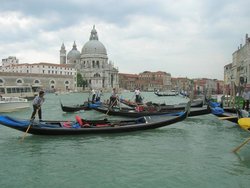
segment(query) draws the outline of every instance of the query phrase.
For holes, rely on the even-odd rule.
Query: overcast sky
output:
[[[245,44],[245,35],[250,32],[250,21],[249,0],[126,0],[12,0],[0,0],[0,59],[15,55],[21,63],[37,63],[42,62],[59,63],[59,51],[63,41],[69,53],[75,40],[79,51],[89,39],[93,24],[98,32],[99,41],[103,43],[107,50],[108,56],[121,73],[139,73],[145,71],[164,71],[169,73],[174,77],[185,77],[194,78],[201,77],[223,79],[223,66],[232,62],[232,54],[240,44]]]

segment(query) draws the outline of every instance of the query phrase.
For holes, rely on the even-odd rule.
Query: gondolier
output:
[[[140,93],[140,89],[138,87],[135,91],[135,102],[137,103],[141,103],[142,102],[142,98]]]
[[[45,100],[44,97],[45,92],[44,91],[40,91],[38,96],[35,97],[32,104],[33,104],[33,111],[31,116],[31,120],[35,119],[35,116],[38,111],[39,120],[41,121],[42,119],[42,111],[41,107]]]
[[[112,107],[117,105],[117,101],[118,97],[117,93],[116,88],[113,88],[112,93],[110,97],[109,106],[109,107],[113,108]]]

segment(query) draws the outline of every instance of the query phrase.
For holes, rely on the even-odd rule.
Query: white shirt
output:
[[[137,90],[135,90],[135,95],[140,95],[140,90],[135,89]]]

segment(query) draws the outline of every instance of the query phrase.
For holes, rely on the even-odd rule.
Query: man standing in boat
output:
[[[95,103],[96,95],[96,93],[94,89],[92,89],[91,93],[92,91],[92,103]]]
[[[45,93],[44,91],[40,91],[38,96],[35,97],[32,104],[33,104],[33,111],[31,116],[31,120],[34,120],[35,118],[36,113],[38,112],[39,121],[43,120],[42,119],[42,112],[41,107],[45,100],[44,97]]]
[[[242,96],[244,100],[243,101],[243,108],[241,109],[245,110],[244,109],[248,111],[249,111],[249,106],[250,92],[245,88],[244,92],[243,92]]]
[[[100,102],[102,94],[102,90],[98,90],[96,94],[96,102]]]
[[[110,97],[109,106],[109,107],[113,108],[112,107],[117,105],[118,96],[117,93],[116,88],[113,88],[112,93]]]
[[[142,102],[142,98],[140,94],[140,89],[136,88],[135,91],[135,102],[137,103],[141,103]]]

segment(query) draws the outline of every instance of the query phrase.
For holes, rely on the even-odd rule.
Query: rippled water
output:
[[[158,129],[124,134],[76,136],[39,136],[27,135],[23,143],[18,142],[24,134],[15,130],[0,126],[0,187],[7,188],[23,187],[32,188],[56,187],[60,188],[75,187],[100,187],[104,188],[119,187],[136,187],[140,188],[165,187],[186,187],[209,188],[213,187],[226,188],[248,188],[250,184],[250,143],[242,148],[237,156],[230,151],[249,137],[249,133],[243,131],[231,122],[221,121],[213,115],[202,116],[189,118],[182,122]],[[62,112],[59,105],[59,97],[65,105],[76,104],[87,99],[88,94],[78,94],[60,95],[46,94],[46,102],[43,107],[43,119],[73,119],[76,114],[86,118],[102,118],[106,115],[94,111],[80,112],[71,114]],[[156,101],[164,101],[172,104],[187,100],[179,97],[155,97],[153,93],[144,93],[145,99]],[[32,109],[7,114],[15,117],[30,118]],[[124,93],[125,97],[132,98],[132,93]],[[107,93],[104,98],[108,97]]]

